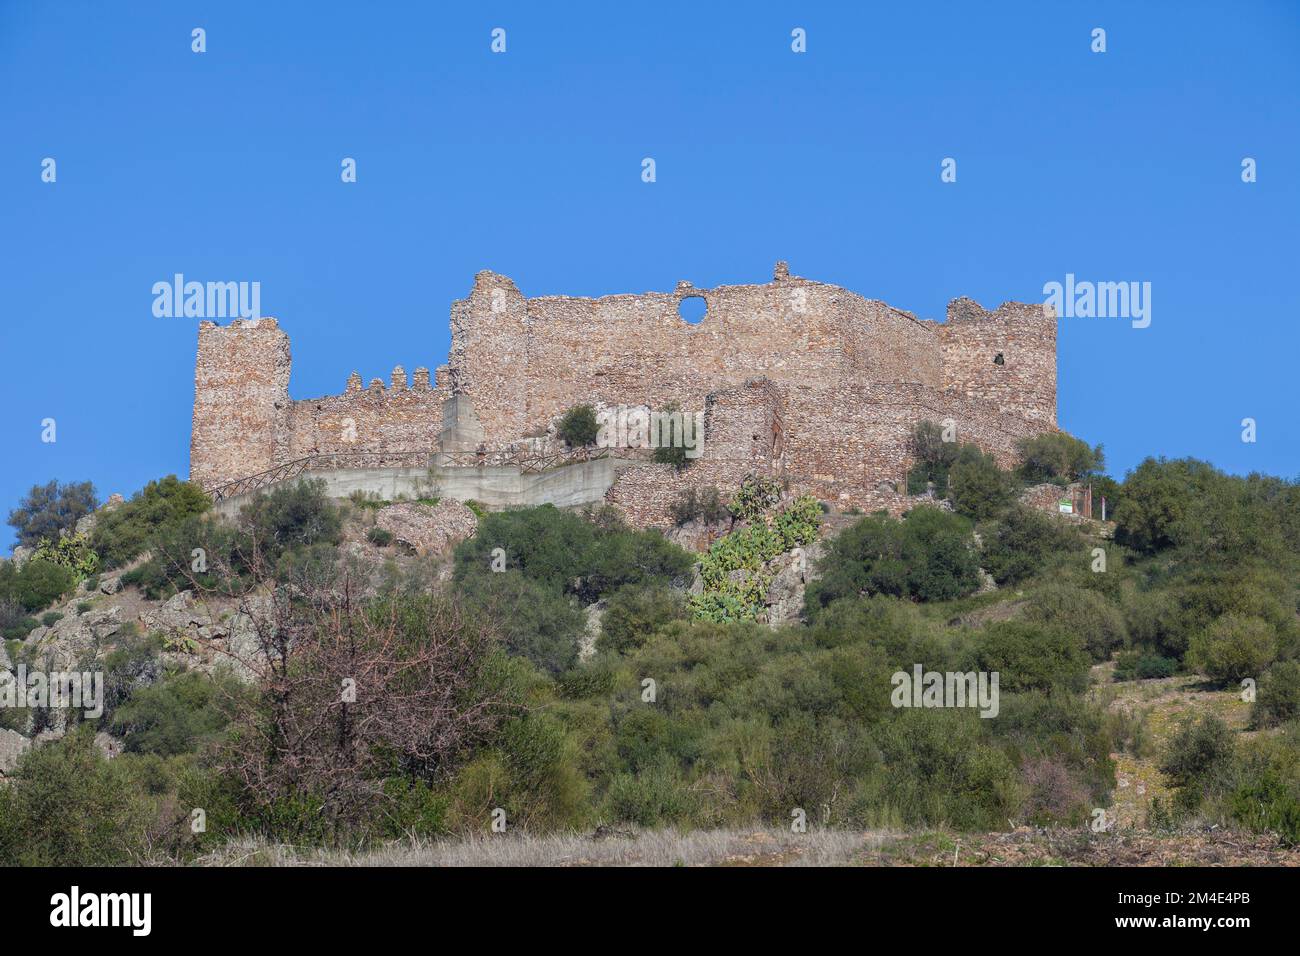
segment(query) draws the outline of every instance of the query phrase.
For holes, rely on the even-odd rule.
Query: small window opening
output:
[[[687,323],[693,325],[699,325],[707,313],[707,301],[701,296],[689,296],[683,298],[679,304],[679,316]]]
[[[994,356],[993,362],[995,365],[1002,366],[1005,364],[1004,354],[1000,352]]]

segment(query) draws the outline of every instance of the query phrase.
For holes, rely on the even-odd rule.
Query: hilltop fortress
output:
[[[409,381],[402,366],[364,386],[353,371],[342,394],[303,400],[289,398],[290,339],[273,318],[234,321],[224,327],[205,320],[199,328],[190,478],[209,490],[229,494],[232,482],[269,472],[288,476],[290,464],[321,473],[348,467],[358,482],[387,469],[434,469],[443,477],[504,462],[506,452],[544,455],[559,449],[553,426],[569,407],[581,404],[703,411],[703,454],[680,473],[669,465],[629,460],[586,481],[584,494],[605,498],[640,525],[666,525],[671,504],[686,487],[713,485],[726,492],[751,471],[779,478],[838,506],[903,511],[912,430],[923,419],[955,422],[958,440],[975,442],[1006,466],[1016,462],[1016,440],[1056,428],[1056,322],[1054,313],[1040,304],[1005,303],[992,313],[964,297],[950,303],[945,324],[929,321],[838,287],[791,275],[780,262],[770,283],[700,289],[681,281],[672,293],[526,298],[506,276],[480,271],[467,298],[452,303],[450,360],[433,373],[418,367]],[[684,320],[678,309],[687,298],[703,298],[707,312],[697,324]]]

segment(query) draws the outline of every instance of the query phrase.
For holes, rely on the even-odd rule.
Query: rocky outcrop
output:
[[[823,553],[823,545],[818,541],[805,548],[784,554],[769,562],[768,568],[773,574],[765,601],[767,608],[767,623],[773,627],[798,621],[801,615],[807,583],[815,579],[814,563]]]
[[[665,530],[665,537],[685,550],[701,553],[705,551],[719,538],[728,533],[732,523],[730,519],[712,522],[708,522],[698,518]]]
[[[75,606],[69,605],[64,617],[50,626],[37,627],[28,636],[27,645],[42,655],[52,669],[70,669],[91,656],[110,638],[122,629],[121,608],[116,605],[99,608],[91,608],[83,614],[76,613]]]
[[[114,493],[109,496],[108,500],[95,511],[78,519],[74,527],[74,533],[88,535],[93,531],[101,514],[114,509],[121,505],[124,500],[121,494]]]
[[[31,741],[22,735],[8,729],[0,729],[0,777],[10,775],[16,767],[21,756],[31,745]]]
[[[217,610],[195,601],[191,590],[177,593],[156,609],[143,611],[140,616],[141,624],[149,630],[160,632],[176,643],[194,642],[224,652],[222,659],[227,658],[238,674],[248,676],[249,670],[246,663],[255,660],[258,649],[255,621],[247,613],[238,609]],[[266,599],[255,597],[248,600],[248,612],[260,616],[266,609]]]
[[[121,754],[125,748],[122,741],[105,732],[97,732],[94,738],[94,743],[97,748],[106,759],[113,759]]]
[[[468,507],[452,499],[443,499],[431,506],[413,502],[400,502],[380,509],[376,517],[376,526],[392,534],[395,541],[421,555],[443,555],[461,541],[473,535],[477,527],[477,518]]]
[[[579,635],[579,644],[578,657],[580,662],[585,662],[595,655],[598,641],[602,632],[603,617],[607,604],[602,600],[588,606],[585,611],[586,615],[586,623],[583,633]]]

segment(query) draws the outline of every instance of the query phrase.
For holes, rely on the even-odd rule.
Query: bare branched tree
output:
[[[221,770],[237,780],[250,803],[266,809],[287,798],[319,801],[327,826],[335,833],[384,809],[384,780],[397,776],[434,782],[490,737],[504,719],[522,708],[508,701],[493,670],[500,640],[489,620],[466,613],[456,600],[426,594],[363,598],[356,569],[322,555],[272,568],[254,533],[207,553],[202,573],[176,556],[163,556],[173,568],[181,569],[195,598],[206,607],[235,605],[230,628],[240,627],[250,638],[239,643],[225,638],[200,640],[215,656],[226,655],[255,680],[255,693],[232,695],[233,729],[219,756]]]

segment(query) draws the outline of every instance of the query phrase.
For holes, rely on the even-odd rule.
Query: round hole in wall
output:
[[[681,299],[679,303],[679,316],[689,324],[698,326],[707,313],[707,303],[703,296],[688,296]]]

